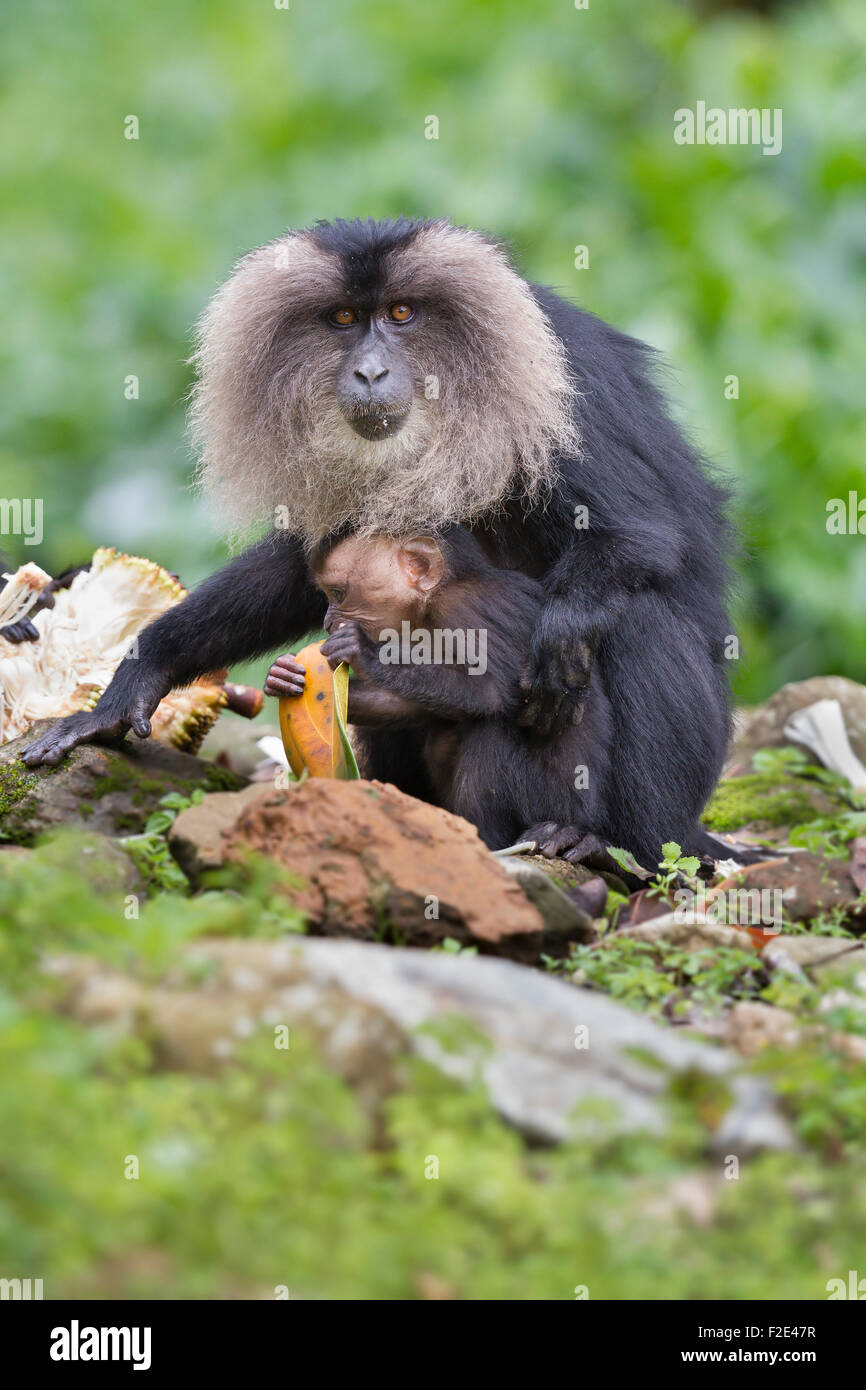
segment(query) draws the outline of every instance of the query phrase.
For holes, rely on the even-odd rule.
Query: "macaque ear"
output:
[[[418,592],[425,595],[433,591],[442,580],[445,569],[445,559],[439,546],[433,538],[420,536],[412,538],[401,543],[398,553],[398,562],[410,585]]]

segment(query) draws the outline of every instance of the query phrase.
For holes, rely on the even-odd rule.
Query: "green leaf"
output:
[[[615,847],[609,847],[608,852],[618,865],[628,873],[645,880],[651,877],[650,872],[641,866],[630,851]]]
[[[344,780],[360,780],[360,773],[347,729],[347,720],[349,669],[345,663],[341,663],[333,673],[334,700],[335,714],[341,745],[337,776]]]

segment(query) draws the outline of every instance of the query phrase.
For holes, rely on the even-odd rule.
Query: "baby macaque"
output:
[[[362,775],[386,781],[469,819],[491,848],[501,848],[520,838],[536,838],[547,853],[579,859],[600,853],[606,840],[621,843],[620,829],[607,802],[612,730],[608,701],[596,677],[590,675],[581,724],[541,737],[517,723],[522,706],[521,679],[545,600],[542,584],[519,572],[495,568],[470,532],[457,525],[436,536],[347,538],[319,546],[312,556],[312,575],[329,600],[324,625],[329,635],[322,649],[332,667],[347,662],[355,672],[349,686],[348,720],[355,726]],[[289,653],[273,663],[265,687],[266,694],[291,697],[304,691],[304,670]]]

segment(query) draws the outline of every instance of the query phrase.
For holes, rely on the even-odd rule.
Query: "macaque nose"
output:
[[[389,372],[384,355],[375,350],[364,352],[354,370],[354,375],[357,380],[370,387],[388,376]]]

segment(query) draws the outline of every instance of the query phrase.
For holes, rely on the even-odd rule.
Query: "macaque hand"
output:
[[[0,637],[13,644],[18,644],[24,641],[37,641],[39,637],[39,631],[28,617],[23,617],[13,624],[0,628]]]
[[[591,671],[593,651],[591,645],[578,634],[568,606],[558,606],[543,616],[541,629],[536,635],[529,661],[523,673],[520,686],[524,707],[519,716],[519,723],[528,726],[541,735],[559,735],[569,727],[580,723]]]
[[[151,735],[150,717],[174,683],[168,673],[143,662],[130,662],[122,662],[108,688],[94,709],[73,714],[61,719],[49,730],[23,751],[22,759],[27,766],[56,765],[70,751],[82,743],[118,744],[130,729],[142,740]]]
[[[298,696],[303,693],[305,686],[305,669],[291,653],[286,653],[275,661],[271,667],[264,686],[264,694],[281,698]]]
[[[373,645],[354,620],[349,620],[344,622],[329,635],[321,650],[333,670],[343,663],[353,667],[356,671],[369,673],[371,653],[375,650]]]
[[[139,738],[146,739],[151,733],[150,717],[159,701],[153,704],[143,697],[136,697],[123,717],[106,711],[101,712],[99,706],[92,710],[73,714],[61,719],[46,733],[29,746],[22,754],[22,760],[28,766],[33,767],[41,764],[56,765],[69,752],[82,743],[119,743],[131,728]]]

